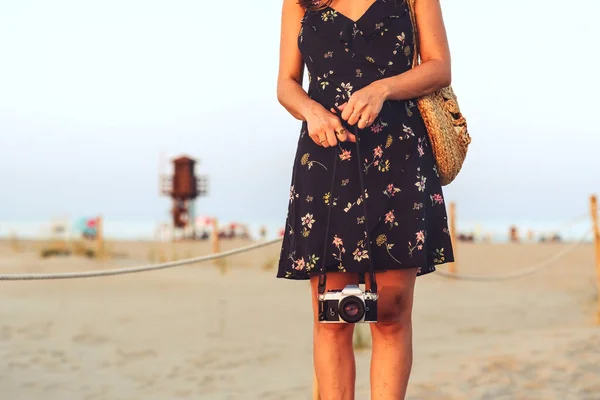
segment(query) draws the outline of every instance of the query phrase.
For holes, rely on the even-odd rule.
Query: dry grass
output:
[[[16,234],[12,234],[10,237],[9,241],[9,245],[12,251],[16,253],[19,253],[22,249],[21,243],[20,242]]]
[[[354,349],[358,351],[367,350],[371,348],[370,332],[368,324],[356,324],[353,339],[353,343]]]

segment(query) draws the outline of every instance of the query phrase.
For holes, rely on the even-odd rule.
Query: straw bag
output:
[[[456,96],[451,85],[433,93],[417,99],[418,107],[428,132],[441,183],[441,185],[447,185],[452,182],[460,171],[466,156],[468,147],[471,141],[467,128],[467,123],[460,111]],[[414,5],[416,0],[407,0],[413,26],[414,38],[413,67],[417,66],[419,57],[417,28]]]

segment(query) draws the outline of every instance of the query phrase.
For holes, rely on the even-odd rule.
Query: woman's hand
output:
[[[308,134],[316,144],[325,147],[336,146],[339,141],[343,142],[348,140],[352,142],[356,141],[355,136],[344,129],[338,116],[334,113],[326,110],[320,103],[313,102],[305,116],[307,124]]]
[[[386,98],[386,86],[377,81],[353,93],[348,101],[338,107],[342,112],[341,117],[350,125],[354,125],[358,123],[358,128],[363,129],[371,125],[376,119],[381,111]]]

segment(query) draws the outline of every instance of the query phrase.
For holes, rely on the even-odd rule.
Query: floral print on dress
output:
[[[376,270],[414,268],[419,276],[435,271],[435,266],[454,260],[447,220],[446,205],[429,138],[415,98],[401,101],[385,101],[380,113],[369,127],[357,131],[343,122],[346,131],[359,135],[360,143],[344,142],[325,148],[313,142],[309,135],[305,121],[301,124],[289,193],[288,211],[277,277],[298,280],[308,279],[324,268],[327,272],[358,273],[361,280],[372,264]],[[298,39],[298,46],[306,66],[309,79],[308,96],[328,110],[347,102],[353,94],[379,79],[392,77],[407,71],[412,67],[413,29],[406,5],[394,0],[377,0],[359,20],[353,21],[330,7],[307,12],[302,19]]]
[[[330,9],[325,11],[321,14],[321,16],[322,20],[326,22],[328,21],[333,22],[338,15],[336,11]]]
[[[388,124],[384,122],[381,118],[378,118],[375,123],[371,125],[370,130],[374,133],[378,133],[382,132],[385,127],[387,127]]]
[[[368,250],[366,248],[365,242],[366,241],[362,240],[357,243],[357,247],[356,248],[352,254],[354,256],[354,260],[359,261],[359,262],[369,258]]]
[[[332,254],[339,263],[338,267],[338,271],[343,272],[345,272],[345,268],[343,266],[343,256],[346,252],[346,250],[343,245],[343,240],[335,234],[332,245],[333,244],[337,250]]]
[[[301,219],[302,228],[303,227],[302,231],[302,235],[305,237],[309,236],[314,223],[316,222],[312,214],[308,213]]]
[[[305,153],[302,158],[301,161],[301,165],[306,166],[309,170],[314,166],[312,165],[316,165],[320,166],[326,170],[327,170],[327,167],[322,163],[318,161],[310,160],[310,153]]]

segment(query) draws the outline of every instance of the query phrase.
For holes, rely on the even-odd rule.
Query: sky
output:
[[[197,200],[197,212],[227,220],[285,222],[292,164],[301,125],[278,104],[276,96],[281,0],[256,1],[138,0],[106,0],[99,2],[76,0],[0,0],[0,221],[44,221],[60,215],[75,217],[100,213],[113,222],[167,221],[170,200],[159,195],[158,174],[167,171],[168,159],[185,153],[199,160],[198,174],[210,176],[209,196]],[[501,1],[445,0],[442,5],[453,61],[453,85],[473,139],[464,168],[456,181],[444,189],[448,201],[456,201],[459,220],[480,221],[566,220],[588,211],[588,195],[600,192],[600,129],[597,122],[600,88],[598,51],[600,2],[596,0],[505,0]]]

